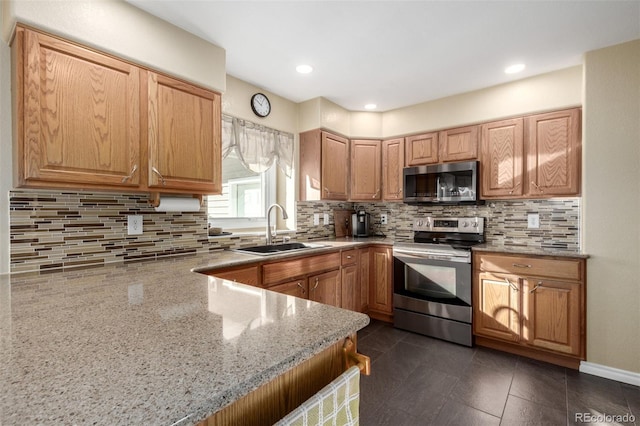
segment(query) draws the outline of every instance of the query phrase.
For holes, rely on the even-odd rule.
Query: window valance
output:
[[[222,114],[222,157],[225,158],[231,152],[235,150],[241,162],[247,169],[257,173],[261,173],[269,169],[275,162],[281,168],[287,177],[291,177],[293,168],[294,138],[293,134],[279,131],[245,120]]]

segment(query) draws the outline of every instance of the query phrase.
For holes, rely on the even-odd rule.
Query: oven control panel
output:
[[[484,218],[480,217],[442,218],[432,217],[428,216],[414,220],[413,227],[414,231],[446,232],[469,233],[484,234]]]

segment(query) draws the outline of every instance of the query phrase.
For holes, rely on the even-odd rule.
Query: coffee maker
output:
[[[369,237],[370,218],[370,214],[365,212],[364,210],[361,210],[356,213],[352,213],[352,237]]]

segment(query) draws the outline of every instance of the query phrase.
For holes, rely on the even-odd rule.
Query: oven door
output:
[[[442,304],[471,307],[471,266],[470,262],[442,259],[435,259],[431,256],[422,256],[418,253],[413,254],[407,253],[394,252],[394,294],[411,298]]]

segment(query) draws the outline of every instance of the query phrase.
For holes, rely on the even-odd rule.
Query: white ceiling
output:
[[[516,1],[295,1],[127,0],[133,4],[225,49],[227,73],[261,88],[296,102],[322,96],[349,110],[362,110],[365,103],[376,103],[380,112],[461,93],[580,64],[584,52],[640,38],[640,0],[624,1]],[[526,62],[526,71],[514,76],[504,75],[503,68],[515,62]],[[297,74],[295,66],[302,63],[313,65],[314,72],[307,75]]]

